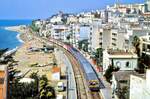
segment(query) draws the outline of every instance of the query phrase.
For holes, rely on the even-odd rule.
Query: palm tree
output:
[[[49,91],[49,93],[48,91],[46,95],[48,99],[50,99],[53,95],[53,93]]]

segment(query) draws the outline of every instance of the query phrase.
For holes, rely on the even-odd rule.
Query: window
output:
[[[99,45],[102,45],[102,42],[100,42]]]
[[[121,80],[118,82],[126,84],[129,82],[126,80]]]
[[[100,32],[100,36],[102,36],[102,32]]]
[[[114,46],[116,46],[116,44],[114,43],[111,44]]]
[[[129,68],[130,66],[129,60],[127,63],[126,61],[126,67]]]
[[[121,65],[121,64],[118,60],[116,63],[117,68],[118,67],[122,66]]]

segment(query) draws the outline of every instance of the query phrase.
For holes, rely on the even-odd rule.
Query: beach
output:
[[[24,43],[23,38],[21,38],[21,34],[22,36],[24,32],[23,30],[25,30],[23,28],[27,27],[24,25],[19,25],[21,26],[16,26],[4,27],[5,30],[13,31],[18,32],[17,36],[16,36],[19,42]]]
[[[17,50],[14,56],[13,57],[15,61],[18,61],[17,66],[16,64],[15,69],[19,70],[24,75],[25,73],[25,77],[29,77],[32,72],[39,72],[39,75],[48,75],[48,79],[51,80],[51,71],[50,71],[52,67],[53,61],[55,60],[55,56],[54,53],[45,53],[42,51],[34,52],[30,51],[30,48],[35,48],[39,49],[43,47],[43,43],[40,41],[36,39],[32,38],[32,36],[30,32],[28,27],[22,26],[24,27],[20,26],[14,26],[12,27],[6,27],[5,29],[12,31],[15,31],[19,33],[18,38],[19,40],[24,42]],[[32,64],[36,64],[37,62],[39,66],[44,66],[45,67],[31,67]],[[46,66],[43,65],[48,65]]]

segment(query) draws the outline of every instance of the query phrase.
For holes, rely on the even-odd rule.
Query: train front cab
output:
[[[99,91],[100,87],[99,86],[99,81],[97,80],[90,80],[89,83],[89,89],[92,91]]]

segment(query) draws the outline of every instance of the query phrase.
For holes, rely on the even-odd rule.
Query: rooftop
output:
[[[130,80],[130,75],[136,74],[134,75],[138,74],[134,71],[119,71],[117,72],[113,72],[114,75],[117,81],[124,80]]]
[[[61,71],[62,70],[58,67],[53,67],[52,69],[52,73],[57,73]]]
[[[115,52],[109,52],[109,54],[114,55],[133,55],[133,53],[129,52],[117,51]]]

